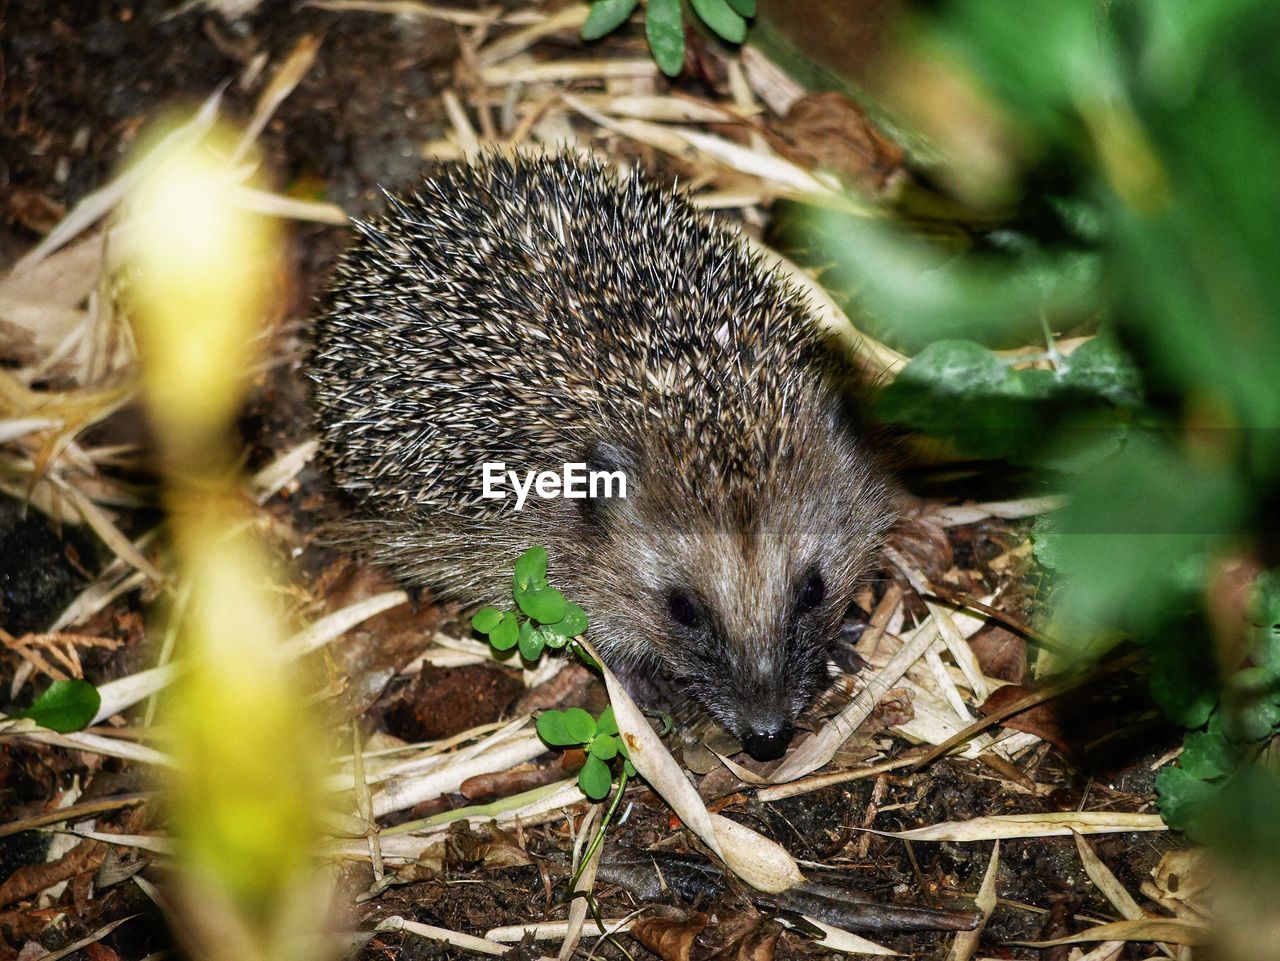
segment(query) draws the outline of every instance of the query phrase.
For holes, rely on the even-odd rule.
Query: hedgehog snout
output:
[[[751,694],[743,698],[738,705],[736,723],[730,726],[749,755],[759,761],[774,760],[782,756],[789,745],[794,734],[794,712],[790,708],[788,692],[785,688],[776,687],[772,690],[756,688]]]
[[[758,761],[771,761],[782,757],[794,734],[794,726],[784,721],[775,721],[774,723],[762,726],[754,727],[741,737],[743,747],[751,757]]]

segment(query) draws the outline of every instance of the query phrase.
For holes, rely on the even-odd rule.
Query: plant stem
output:
[[[602,844],[607,829],[613,818],[627,785],[628,777],[625,768],[621,773],[617,788],[609,808],[587,850],[584,854],[573,876],[570,887],[576,887],[578,880],[586,866]]]

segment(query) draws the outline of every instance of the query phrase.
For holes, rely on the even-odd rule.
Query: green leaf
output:
[[[1201,820],[1208,804],[1218,792],[1217,787],[1193,776],[1180,768],[1171,767],[1163,770],[1158,775],[1156,783],[1161,815],[1170,828],[1196,835],[1197,822]]]
[[[17,716],[32,719],[41,726],[60,733],[67,733],[81,730],[93,720],[101,705],[101,699],[98,690],[89,682],[82,680],[54,681],[27,710]]]
[[[1239,754],[1221,733],[1207,732],[1188,733],[1184,739],[1184,750],[1179,762],[1180,767],[1192,776],[1204,780],[1208,780],[1229,774],[1235,769]]]
[[[897,394],[903,390],[899,385],[932,387],[938,394],[953,396],[972,396],[1005,392],[1010,376],[1009,366],[990,350],[974,341],[962,340],[940,340],[929,345],[916,355],[887,389],[886,393],[898,386]],[[894,409],[891,404],[888,409],[891,413]]]
[[[1059,553],[1059,543],[1056,537],[1057,529],[1052,513],[1041,515],[1035,519],[1031,530],[1032,552],[1037,563],[1050,570],[1063,570],[1064,562]]]
[[[602,712],[596,722],[596,730],[597,734],[602,734],[617,735],[619,731],[614,712],[611,704]]]
[[[542,632],[531,625],[526,621],[522,626],[519,637],[519,648],[521,656],[527,661],[537,660],[546,645],[546,641]]]
[[[1148,680],[1153,698],[1167,717],[1175,723],[1188,729],[1198,728],[1205,724],[1218,701],[1219,696],[1217,675],[1211,652],[1205,645],[1197,643],[1201,636],[1198,620],[1193,620],[1167,629],[1160,638],[1155,657],[1150,659]],[[1150,587],[1150,590],[1163,590],[1162,596],[1169,598],[1168,588]]]
[[[623,770],[628,778],[633,778],[637,776],[637,772],[631,761],[628,758],[624,763]]]
[[[1257,664],[1275,676],[1280,678],[1280,572],[1270,570],[1259,575],[1254,586],[1254,596],[1251,603],[1251,614],[1254,625],[1253,634],[1254,645],[1253,657]]]
[[[953,438],[962,449],[978,457],[1005,456],[1013,450],[1033,448],[1045,441],[1038,397],[1045,389],[1044,377],[1019,376],[995,353],[972,340],[943,340],[932,343],[919,352],[877,399],[877,412],[886,419],[915,427],[933,435]]]
[[[756,14],[756,0],[728,0],[729,5],[739,14],[745,18],[753,18]]]
[[[1097,396],[1123,407],[1136,407],[1142,398],[1140,374],[1132,361],[1109,336],[1099,335],[1087,341],[1062,360],[1057,371],[1057,378],[1062,385],[1087,395]]]
[[[1198,604],[1211,551],[1230,541],[1247,515],[1247,490],[1225,464],[1196,456],[1153,431],[1136,431],[1117,455],[1070,480],[1067,504],[1053,516],[1052,547],[1036,545],[1037,555],[1047,549],[1064,580],[1055,608],[1068,634],[1102,625],[1145,634],[1161,648],[1151,663],[1153,678],[1172,682],[1173,698],[1160,701],[1173,718],[1189,728],[1199,727],[1208,716],[1200,692],[1215,685],[1214,668],[1202,625],[1190,625],[1177,636],[1178,656],[1170,649],[1175,639],[1152,637],[1152,631],[1167,629],[1170,621]],[[1195,718],[1181,713],[1196,701]]]
[[[611,735],[602,735],[597,732],[596,736],[592,738],[589,748],[589,753],[603,761],[609,761],[618,755],[618,737]]]
[[[515,589],[527,591],[536,589],[536,585],[546,578],[548,566],[548,553],[546,547],[534,546],[525,551],[516,562],[514,570]]]
[[[520,609],[523,613],[543,624],[555,624],[564,618],[568,606],[563,594],[556,588],[546,587],[535,591],[515,591],[515,598]]]
[[[1229,696],[1226,702],[1232,709],[1224,719],[1224,727],[1228,736],[1237,741],[1252,742],[1270,738],[1280,727],[1280,707],[1277,703],[1277,698],[1280,694],[1280,682],[1270,670],[1260,667],[1250,667],[1238,671],[1229,678]]]
[[[572,746],[582,743],[581,739],[576,738],[568,732],[564,720],[564,712],[557,710],[547,710],[538,715],[535,725],[537,732],[544,742],[551,746],[559,747]]]
[[[520,629],[517,617],[513,612],[504,612],[496,626],[489,633],[489,639],[492,646],[499,651],[506,651],[515,646],[519,638]]]
[[[680,0],[649,0],[645,18],[646,34],[653,58],[664,74],[670,77],[677,76],[683,68],[685,56],[685,35]]]
[[[1273,889],[1276,877],[1276,852],[1280,850],[1280,775],[1267,764],[1249,764],[1223,783],[1219,792],[1211,798],[1203,811],[1193,809],[1193,827],[1197,834],[1213,846],[1227,864]]]
[[[564,614],[558,621],[546,625],[547,629],[566,638],[576,637],[586,632],[588,625],[588,619],[583,609],[578,605],[571,603],[566,603]]]
[[[594,756],[588,756],[587,761],[579,773],[578,782],[584,793],[593,800],[601,800],[608,795],[612,779],[612,775],[608,765],[603,761]]]
[[[594,0],[587,18],[581,30],[581,38],[588,41],[598,39],[612,32],[628,19],[637,4],[638,0]]]
[[[702,20],[713,32],[726,41],[737,44],[742,43],[746,37],[746,21],[730,7],[726,0],[692,0],[692,6]]]
[[[498,624],[502,617],[502,612],[493,606],[486,606],[478,611],[472,618],[471,623],[473,629],[480,633],[488,635]]]
[[[564,713],[564,721],[566,729],[575,739],[577,743],[586,743],[596,734],[596,721],[582,708],[574,707],[567,709]]]

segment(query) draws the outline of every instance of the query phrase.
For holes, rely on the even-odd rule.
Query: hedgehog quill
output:
[[[354,502],[339,535],[411,586],[428,586],[436,597],[479,603],[507,595],[512,561],[532,543],[549,547],[556,582],[591,615],[593,642],[626,678],[661,677],[696,700],[760,760],[782,756],[799,715],[828,684],[830,655],[845,611],[892,520],[887,483],[849,422],[840,377],[800,296],[751,252],[741,236],[637,172],[623,178],[596,163],[563,154],[537,158],[489,156],[470,165],[439,165],[415,193],[391,198],[384,217],[356,225],[361,237],[341,261],[314,328],[308,364],[323,458],[336,485]],[[554,472],[571,464],[626,479],[626,497],[530,497],[517,512],[513,500],[485,496],[483,464]]]

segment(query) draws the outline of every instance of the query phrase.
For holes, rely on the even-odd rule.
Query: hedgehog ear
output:
[[[590,526],[603,530],[625,501],[635,496],[636,490],[635,458],[629,449],[598,439],[591,442],[584,456],[589,477],[598,475],[602,479],[598,486],[589,483],[589,495],[593,486],[602,494],[608,492],[609,496],[587,497],[580,502],[582,514]]]

